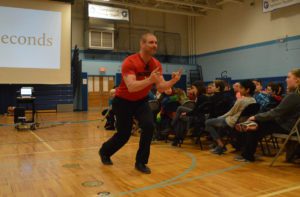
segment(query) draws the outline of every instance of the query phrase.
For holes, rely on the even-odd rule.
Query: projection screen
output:
[[[0,84],[70,84],[71,41],[71,5],[67,3],[44,0],[0,0]]]

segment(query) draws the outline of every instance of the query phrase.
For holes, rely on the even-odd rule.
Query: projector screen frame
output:
[[[71,4],[63,2],[52,1],[46,0],[26,0],[26,2],[19,0],[0,0],[0,6],[3,7],[20,8],[38,10],[52,11],[56,11],[61,13],[61,17],[60,58],[60,62],[59,69],[31,68],[0,68],[0,84],[71,84],[71,28]]]

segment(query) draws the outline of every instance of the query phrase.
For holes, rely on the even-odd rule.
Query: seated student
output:
[[[269,99],[269,103],[266,107],[267,112],[268,111],[273,108],[277,106],[280,102],[282,99],[282,97],[278,95],[277,96],[278,88],[279,88],[278,85],[272,82],[270,82],[267,86],[266,91],[264,92],[270,96]]]
[[[189,99],[186,94],[185,91],[180,88],[176,88],[175,87],[174,92],[178,97],[178,101],[181,105],[187,101],[189,100]]]
[[[276,84],[277,88],[276,87],[277,91],[274,97],[277,102],[280,103],[281,102],[283,98],[284,88],[282,83],[278,83]]]
[[[170,127],[171,121],[175,115],[175,113],[178,107],[188,100],[184,92],[179,89],[171,88],[163,92],[158,100],[160,102],[161,106],[161,111],[158,113],[157,118],[158,121],[160,126],[160,130],[163,130],[163,133],[167,133],[170,131]]]
[[[155,85],[153,85],[151,90],[148,94],[148,99],[151,100],[156,100],[157,99],[156,94],[157,94],[157,90]]]
[[[207,86],[206,92],[206,96],[208,96],[209,97],[214,95],[214,84],[213,83],[209,83]]]
[[[184,91],[179,88],[170,88],[166,90],[160,95],[160,96],[158,100],[161,104],[161,107],[166,111],[172,111],[170,112],[176,111],[177,107],[181,105],[188,100],[188,98],[185,93]]]
[[[266,94],[263,90],[262,83],[260,80],[253,80],[253,82],[256,86],[255,93],[253,97],[254,97],[256,101],[260,106],[260,112],[264,112],[268,110],[269,109],[270,101],[271,98],[270,95]]]
[[[260,137],[273,132],[280,132],[288,134],[296,122],[300,115],[300,69],[294,69],[289,72],[286,80],[287,84],[288,93],[277,107],[268,111],[264,113],[260,113],[252,117],[250,117],[248,121],[253,121],[257,122],[258,126],[258,130],[254,131],[246,131],[245,136],[245,140],[244,145],[241,156],[236,158],[237,161],[254,161],[255,159],[254,155],[257,147],[258,141]]]
[[[228,102],[231,102],[229,103],[230,107],[229,105],[228,110],[226,110],[226,112],[233,106],[237,99],[237,93],[240,97],[239,89],[235,90],[234,88],[232,89],[230,85],[227,81],[224,81],[225,87],[223,95],[226,99],[224,99]]]
[[[240,93],[240,83],[238,82],[233,85],[233,89],[236,99],[236,100],[242,98],[242,97]]]
[[[189,117],[196,116],[201,113],[201,105],[209,100],[207,98],[205,95],[206,89],[204,83],[201,81],[196,81],[192,84],[190,92],[195,95],[196,99],[195,101],[195,105],[194,109],[192,109],[182,106],[178,107],[177,109],[175,118],[172,121],[172,126],[174,130],[175,134],[175,137],[172,145],[176,147],[178,143],[182,143],[183,138],[185,133],[188,128],[190,123],[189,121]],[[204,117],[203,120],[204,122]]]
[[[191,87],[188,87],[187,90],[187,96],[190,101],[195,101],[196,99],[196,97],[193,93],[193,91],[191,91]]]
[[[213,84],[214,95],[210,97],[209,96],[209,100],[212,104],[212,107],[209,118],[215,118],[224,114],[232,107],[234,102],[232,97],[227,95],[225,91],[224,93],[225,85],[224,81],[220,80],[215,80]]]
[[[225,114],[217,118],[210,119],[206,121],[205,126],[205,131],[207,131],[217,143],[217,145],[213,150],[212,148],[212,153],[221,155],[222,154],[227,150],[224,144],[221,139],[219,132],[220,129],[224,129],[229,127],[232,128],[234,127],[239,117],[242,112],[249,104],[256,103],[255,99],[252,97],[255,90],[255,86],[252,81],[248,80],[240,82],[240,92],[243,97],[241,99],[237,100],[233,107]]]

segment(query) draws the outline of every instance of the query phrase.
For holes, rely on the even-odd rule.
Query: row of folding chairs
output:
[[[278,150],[273,159],[270,165],[271,166],[273,166],[276,161],[281,154],[282,154],[286,147],[289,141],[291,141],[296,142],[299,147],[300,143],[300,132],[299,134],[300,126],[300,118],[299,118],[289,133],[289,134],[276,133],[276,132],[270,135],[266,136],[261,139],[259,143],[261,147],[262,153],[265,155],[271,155],[271,151],[269,146],[270,144],[272,145],[274,149]],[[242,122],[247,120],[247,118],[258,113],[259,108],[259,104],[250,104],[244,109],[239,118],[237,122],[238,123]],[[150,107],[154,112],[159,112],[160,108],[160,103],[156,100],[152,100],[148,102]],[[187,101],[182,105],[191,109],[192,109],[196,106],[194,101]],[[290,161],[295,154],[295,152],[290,152],[292,153],[287,152],[287,161]],[[201,149],[203,149],[203,146],[200,137],[202,136],[201,135],[197,136],[196,143],[199,143]],[[282,139],[284,140],[283,144],[279,147],[278,139]],[[293,150],[296,151],[298,147],[297,147]]]

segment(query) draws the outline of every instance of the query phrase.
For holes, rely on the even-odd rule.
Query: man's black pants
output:
[[[133,120],[133,116],[137,119],[139,123],[139,127],[140,127],[142,131],[140,137],[139,148],[136,155],[136,163],[147,164],[150,153],[150,147],[153,135],[154,129],[154,124],[153,115],[151,110],[148,104],[148,99],[144,99],[137,101],[130,101],[117,97],[115,97],[112,104],[112,109],[116,116],[116,121],[117,133],[113,136],[106,142],[102,146],[100,150],[103,155],[110,157],[126,144],[129,139],[131,135]]]

